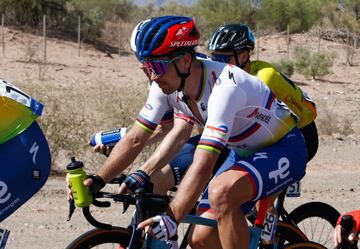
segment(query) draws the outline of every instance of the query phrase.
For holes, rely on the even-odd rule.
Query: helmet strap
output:
[[[180,85],[178,89],[176,90],[179,92],[181,92],[183,89],[185,85],[185,82],[186,78],[190,75],[191,63],[188,69],[188,72],[186,73],[181,73],[178,68],[174,60],[173,64],[175,68],[178,75],[181,79]]]
[[[236,65],[242,69],[244,69],[249,61],[249,57],[250,59],[249,55],[246,60],[243,64],[240,64],[238,57],[238,53],[236,51],[232,52],[234,53],[235,61],[236,61]]]

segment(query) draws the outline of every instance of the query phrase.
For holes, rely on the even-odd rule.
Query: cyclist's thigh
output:
[[[175,183],[176,185],[180,183],[181,180],[185,174],[189,166],[192,164],[193,160],[194,153],[197,145],[200,138],[200,135],[196,135],[198,136],[191,137],[171,162],[169,163],[174,177]]]
[[[210,182],[209,185],[214,184],[217,184],[217,180],[219,180],[219,184],[224,186],[221,187],[230,187],[231,183],[227,178],[229,173],[229,177],[235,177],[236,182],[242,178],[241,182],[247,186],[245,187],[251,186],[251,192],[255,191],[255,184],[252,183],[251,175],[244,171],[232,170],[232,168],[235,164],[238,156],[235,152],[231,150],[227,158],[224,163],[217,172],[216,174]],[[209,197],[209,186],[207,187],[202,195],[201,199],[197,208],[198,212],[212,212],[211,209],[209,200],[208,195]],[[247,213],[254,206],[255,202],[249,201],[240,206],[243,213]],[[238,190],[234,191],[234,194],[244,192],[240,189],[236,189]],[[219,175],[223,175],[220,178]],[[225,186],[224,184],[228,184]],[[247,199],[251,199],[250,197]]]
[[[230,168],[247,172],[251,175],[256,192],[254,199],[255,200],[271,195],[284,189],[289,185],[294,182],[301,179],[305,175],[305,171],[307,158],[305,143],[300,131],[296,128],[278,142],[255,153],[245,158],[238,156],[235,164]]]
[[[174,182],[173,172],[170,166],[171,165],[166,165],[166,166],[162,168],[162,169],[151,174],[151,180],[153,184],[154,182],[154,193],[161,194],[166,194],[169,189],[175,186],[175,180]]]
[[[192,164],[195,151],[197,145],[201,136],[202,135],[198,135],[190,138],[180,151],[170,163],[169,162],[174,178],[176,186],[177,185],[178,185],[185,174],[187,170],[190,166]],[[217,171],[227,158],[229,153],[229,149],[225,148],[224,148],[218,159],[214,168],[213,173]]]
[[[190,232],[188,236],[188,241],[190,246],[195,249],[200,248],[206,248],[213,249],[222,248],[221,246],[217,228],[201,225],[193,225]],[[202,217],[213,219],[215,218],[214,215],[209,212],[205,212],[200,215]]]
[[[215,175],[215,178],[227,171],[232,170],[246,172],[251,180],[251,189],[252,187],[255,193],[251,201],[254,201],[273,194],[282,190],[292,183],[300,179],[304,176],[305,172],[307,158],[306,157],[306,150],[304,140],[299,130],[295,129],[285,137],[276,143],[246,157],[242,157],[232,150],[227,159]],[[204,209],[206,205],[208,205],[206,190],[200,203],[199,207]],[[246,213],[247,209],[242,211]]]

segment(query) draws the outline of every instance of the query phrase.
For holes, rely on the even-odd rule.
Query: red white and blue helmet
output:
[[[200,34],[193,21],[190,17],[176,16],[164,16],[160,17],[155,17],[144,23],[141,26],[137,34],[135,44],[137,57],[141,60],[147,57],[155,57],[168,55],[180,49],[197,46],[199,44]]]

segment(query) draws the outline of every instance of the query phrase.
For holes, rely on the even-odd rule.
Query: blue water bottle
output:
[[[127,128],[119,128],[121,129],[116,129],[95,133],[92,137],[90,141],[90,145],[93,146],[97,145],[98,144],[103,144],[110,147],[114,146],[125,134],[127,130]]]

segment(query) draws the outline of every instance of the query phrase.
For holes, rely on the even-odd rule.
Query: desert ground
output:
[[[341,212],[354,209],[360,208],[360,65],[360,49],[353,50],[354,66],[346,65],[346,47],[344,43],[321,40],[321,50],[333,52],[337,54],[331,73],[320,80],[307,79],[297,73],[292,76],[293,80],[300,83],[301,87],[317,102],[318,116],[317,122],[320,134],[320,143],[318,152],[315,158],[308,164],[307,173],[302,182],[302,197],[287,199],[286,207],[290,210],[303,203],[315,200],[325,202],[333,206]],[[55,39],[47,39],[47,64],[45,73],[37,61],[42,60],[42,42],[41,37],[6,28],[5,43],[5,55],[0,60],[0,77],[6,79],[20,87],[24,86],[28,80],[39,82],[52,82],[55,91],[68,84],[81,83],[86,92],[87,87],[97,89],[95,83],[100,80],[105,83],[104,87],[115,88],[120,84],[140,84],[146,81],[145,77],[138,68],[136,58],[129,53],[120,55],[113,54],[110,58],[104,53],[95,49],[90,45],[82,45],[80,57],[78,56],[77,43]],[[63,248],[73,239],[91,227],[82,216],[80,210],[76,211],[71,221],[67,222],[67,203],[65,193],[64,175],[50,176],[44,187],[31,199],[4,221],[0,224],[0,228],[5,228],[11,231],[7,247],[9,249],[25,248],[29,249],[50,248],[58,249]],[[286,56],[286,36],[281,34],[261,36],[259,59],[272,62]],[[95,215],[109,221],[114,220],[118,224],[126,224],[130,216],[121,214],[122,205],[118,205],[110,210],[97,210]],[[310,34],[292,35],[290,49],[298,45],[305,45],[316,51],[318,43],[317,36]],[[35,44],[35,55],[30,55],[29,44]],[[33,60],[29,60],[29,56],[33,56]]]

